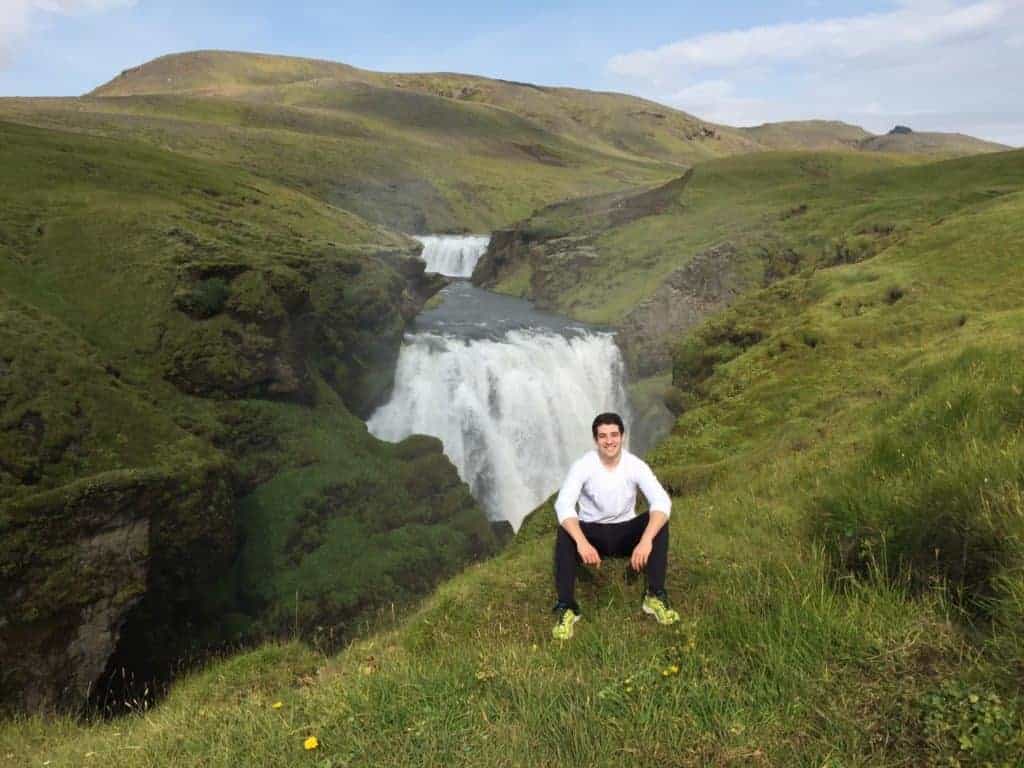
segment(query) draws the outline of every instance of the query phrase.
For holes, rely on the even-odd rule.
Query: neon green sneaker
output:
[[[553,637],[559,640],[567,640],[573,638],[574,625],[582,617],[570,607],[566,607],[559,610],[557,622],[552,631]]]
[[[654,595],[648,594],[643,598],[642,607],[643,612],[654,616],[658,623],[662,625],[668,625],[676,623],[680,620],[680,616],[678,612],[668,607],[666,594],[663,592]]]

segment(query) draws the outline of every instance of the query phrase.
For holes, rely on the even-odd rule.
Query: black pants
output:
[[[602,557],[630,557],[649,522],[649,514],[645,513],[629,521],[614,524],[580,523],[581,530],[590,543]],[[581,562],[575,540],[559,525],[555,548],[555,580],[559,602],[579,610],[574,595],[577,565]],[[664,589],[667,568],[668,550],[668,523],[666,523],[654,538],[646,569],[648,591],[654,593]]]

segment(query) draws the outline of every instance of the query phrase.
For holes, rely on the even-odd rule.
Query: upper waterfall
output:
[[[487,293],[464,282],[447,287],[444,305],[417,318],[417,333],[408,335],[400,353],[392,398],[367,421],[371,433],[385,440],[399,440],[415,432],[440,437],[447,454],[492,520],[508,520],[517,531],[524,517],[558,488],[571,463],[593,445],[589,427],[596,413],[616,410],[629,420],[623,361],[612,334],[533,310],[527,302]]]
[[[413,237],[424,245],[421,257],[426,263],[426,272],[438,273],[446,276],[470,278],[479,259],[487,249],[490,239],[488,235],[468,235],[464,236],[446,235],[425,235]]]

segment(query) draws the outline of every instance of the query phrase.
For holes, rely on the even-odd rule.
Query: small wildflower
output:
[[[303,743],[304,748],[307,750],[313,750],[318,748],[319,742],[316,736],[308,736]]]
[[[283,702],[281,701],[276,701],[271,705],[273,709],[281,709],[283,706]]]

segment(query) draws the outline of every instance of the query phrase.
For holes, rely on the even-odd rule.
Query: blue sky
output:
[[[624,4],[620,2],[588,2],[491,4],[462,2],[431,7],[403,2],[318,3],[214,2],[147,0],[0,0],[0,95],[75,95],[89,90],[125,69],[166,53],[205,48],[257,51],[331,59],[370,69],[397,71],[458,71],[532,82],[635,93],[689,111],[703,118],[734,125],[816,117],[847,120],[881,133],[898,122],[923,130],[961,131],[1021,147],[1024,139],[1024,0],[890,0],[874,2],[785,1],[769,4],[748,2]]]

